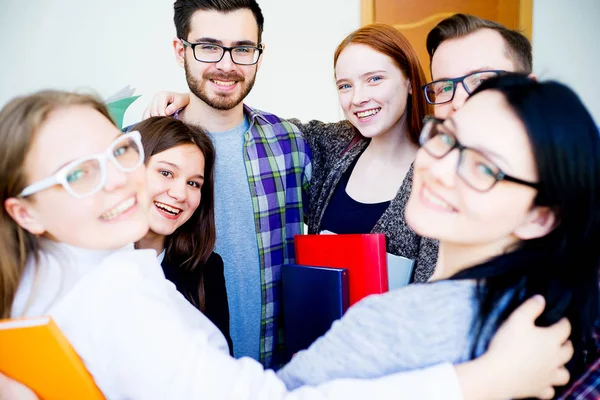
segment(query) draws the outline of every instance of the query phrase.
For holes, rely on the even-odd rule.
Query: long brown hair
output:
[[[204,157],[204,181],[201,188],[201,200],[200,204],[191,217],[173,233],[166,238],[165,247],[165,259],[173,261],[178,263],[177,268],[183,268],[189,271],[194,271],[207,261],[214,249],[216,238],[216,232],[214,214],[214,173],[215,151],[211,140],[202,128],[186,124],[179,120],[169,117],[152,117],[131,128],[140,132],[144,149],[146,163],[154,155],[178,146],[191,144],[198,147]],[[200,303],[199,308],[204,311],[205,301],[203,279],[203,273],[198,274],[200,281],[198,291]]]
[[[112,120],[104,104],[91,96],[59,91],[44,91],[13,99],[0,112],[0,194],[2,201],[0,216],[0,318],[10,318],[12,305],[28,259],[33,256],[37,263],[40,246],[39,238],[21,227],[9,215],[4,205],[7,199],[17,197],[28,183],[25,168],[25,160],[38,131],[45,123],[50,113],[60,108],[78,105],[88,106],[98,111],[108,119]]]
[[[339,45],[334,54],[334,69],[342,51],[350,44],[361,44],[366,45],[378,52],[386,55],[393,59],[396,65],[409,80],[412,88],[412,94],[409,94],[405,112],[408,117],[409,138],[414,144],[418,144],[419,137],[423,124],[423,118],[429,112],[429,108],[421,88],[425,83],[425,76],[415,51],[405,36],[391,26],[383,24],[372,24],[360,28],[347,36]]]

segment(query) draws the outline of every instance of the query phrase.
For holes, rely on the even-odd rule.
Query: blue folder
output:
[[[334,268],[310,266],[292,264],[282,266],[282,290],[284,329],[284,337],[287,360],[295,353],[306,348],[329,329],[334,321],[340,318],[348,308],[349,302],[348,271],[344,268]]]

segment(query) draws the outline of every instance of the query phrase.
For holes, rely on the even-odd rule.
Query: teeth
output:
[[[439,197],[432,195],[432,194],[427,188],[423,188],[422,192],[424,197],[428,202],[445,209],[449,211],[454,211],[453,207],[452,207],[447,203],[439,198]]]
[[[221,86],[231,86],[235,84],[235,81],[230,81],[226,82],[224,81],[214,80],[215,83]]]
[[[136,204],[136,197],[131,197],[103,214],[102,214],[100,218],[105,221],[109,221],[116,218],[131,208]]]
[[[163,203],[157,202],[155,201],[154,203],[156,207],[157,207],[169,213],[174,215],[178,215],[181,211],[180,209],[175,208]]]
[[[377,114],[381,109],[382,108],[378,108],[376,109],[372,109],[356,113],[356,115],[360,118],[364,118]]]

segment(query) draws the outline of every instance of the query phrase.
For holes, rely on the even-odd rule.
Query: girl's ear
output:
[[[547,235],[555,228],[558,222],[558,218],[555,211],[548,207],[534,206],[529,212],[524,222],[519,226],[518,226],[514,232],[515,235],[522,240],[525,240],[539,238]]]
[[[12,197],[5,200],[4,207],[13,220],[24,229],[35,235],[40,235],[44,233],[45,229],[39,218],[39,216],[33,207],[25,200]]]

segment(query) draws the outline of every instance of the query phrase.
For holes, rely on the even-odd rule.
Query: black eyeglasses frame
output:
[[[215,43],[205,42],[191,43],[184,39],[179,38],[184,45],[190,47],[195,58],[198,62],[211,63],[217,63],[221,61],[226,53],[229,52],[231,60],[234,64],[248,66],[257,64],[262,54],[263,50],[262,45],[256,46],[245,45],[228,47],[220,45]],[[217,60],[210,61],[202,60],[198,59],[196,55],[195,47],[199,45],[209,45],[221,48],[223,51],[221,57]],[[254,49],[258,51],[258,56],[254,62],[249,64],[236,62],[234,59],[232,51],[238,49],[250,49]]]

